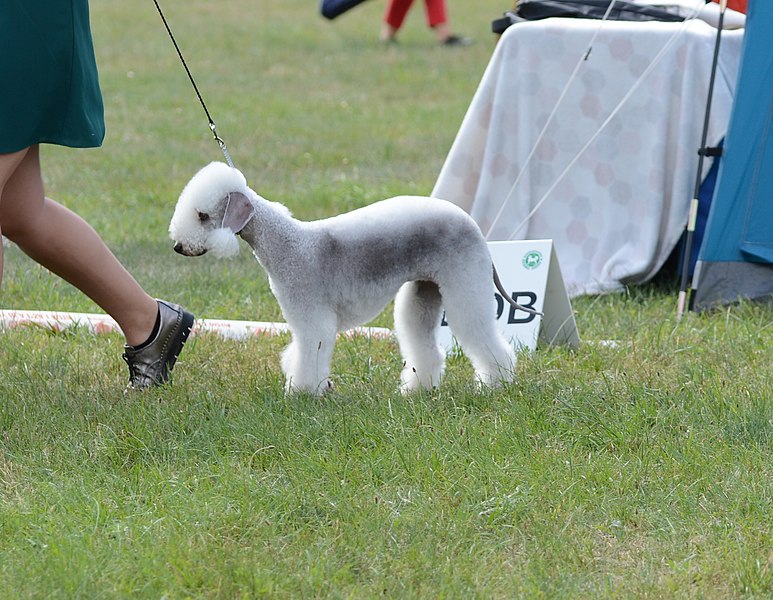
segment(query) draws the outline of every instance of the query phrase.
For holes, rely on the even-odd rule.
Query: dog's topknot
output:
[[[191,179],[180,194],[175,211],[169,226],[169,234],[172,239],[183,244],[187,251],[193,254],[209,251],[220,257],[232,256],[238,252],[238,243],[232,231],[218,227],[224,211],[223,201],[233,192],[239,192],[249,197],[252,193],[249,189],[244,175],[238,170],[221,162],[212,162],[198,171]],[[215,221],[207,226],[202,226],[202,215]]]
[[[248,187],[244,175],[237,169],[229,166],[222,162],[214,161],[199,170],[188,183],[180,194],[178,205],[186,206],[202,212],[209,213],[214,211],[222,198],[235,191],[248,195]]]

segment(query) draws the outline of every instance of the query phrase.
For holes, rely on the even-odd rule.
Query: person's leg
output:
[[[425,6],[427,22],[428,26],[434,30],[437,41],[444,45],[467,45],[472,41],[467,38],[454,34],[449,22],[446,5],[446,0],[425,0]]]
[[[448,12],[446,9],[446,0],[424,0],[424,5],[427,15],[427,24],[435,33],[438,42],[442,44],[449,44],[454,45],[459,43],[464,45],[467,41],[466,38],[455,36],[448,21]]]
[[[414,0],[389,0],[384,16],[381,33],[380,37],[382,41],[389,41],[395,38],[396,33],[401,27]]]
[[[433,29],[445,25],[447,26],[448,19],[445,0],[425,0],[425,7],[427,22],[428,26]]]
[[[88,296],[116,320],[123,332],[129,345],[139,345],[147,340],[154,328],[159,309],[156,301],[146,293],[115,257],[92,227],[72,211],[45,197],[39,158],[39,147],[33,146],[26,151],[10,155],[0,155],[0,185],[5,172],[5,184],[0,190],[0,227],[3,233],[33,259],[72,284]]]
[[[2,198],[3,190],[6,183],[24,157],[26,150],[14,153],[6,153],[0,154],[0,201]],[[0,242],[0,286],[2,285],[3,271],[3,246]],[[2,234],[2,223],[0,223],[0,237]]]

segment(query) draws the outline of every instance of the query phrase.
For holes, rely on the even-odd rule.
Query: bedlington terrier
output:
[[[252,247],[253,253],[268,275],[270,285],[293,337],[281,360],[288,392],[301,391],[319,394],[333,388],[328,378],[336,333],[365,323],[377,316],[394,297],[394,328],[404,362],[401,391],[407,393],[439,385],[444,369],[445,353],[436,340],[443,308],[454,335],[474,368],[478,384],[494,387],[513,380],[516,357],[513,349],[495,326],[493,262],[479,227],[467,213],[450,202],[432,198],[404,196],[387,199],[338,216],[310,222],[296,221],[284,205],[266,200],[249,188],[241,171],[216,161],[199,170],[182,191],[168,229],[177,253],[197,257],[208,251],[223,258],[238,253],[238,235]],[[510,299],[496,280],[503,297]]]

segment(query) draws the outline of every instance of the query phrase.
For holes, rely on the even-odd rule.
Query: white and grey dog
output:
[[[304,391],[319,394],[330,389],[329,370],[337,333],[372,320],[395,297],[394,327],[404,362],[401,390],[405,393],[438,385],[444,370],[445,356],[436,339],[441,320],[441,302],[454,335],[474,367],[477,381],[489,387],[512,381],[516,359],[514,350],[495,327],[493,262],[478,225],[461,208],[440,199],[404,196],[392,198],[331,218],[308,222],[295,220],[284,205],[264,199],[248,187],[242,172],[216,161],[201,169],[182,190],[168,230],[178,253],[194,257],[209,251],[222,257],[238,253],[237,234],[248,243],[265,271],[293,338],[281,357],[288,391]],[[509,300],[497,281],[500,292]]]

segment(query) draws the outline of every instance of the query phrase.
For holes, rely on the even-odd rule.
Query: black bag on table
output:
[[[506,12],[503,17],[492,22],[492,31],[500,35],[511,25],[518,22],[543,19],[553,17],[596,19],[603,18],[612,0],[519,0],[514,10]],[[638,21],[659,21],[674,22],[683,21],[684,17],[665,8],[638,4],[621,0],[615,2],[607,18],[613,20]]]

